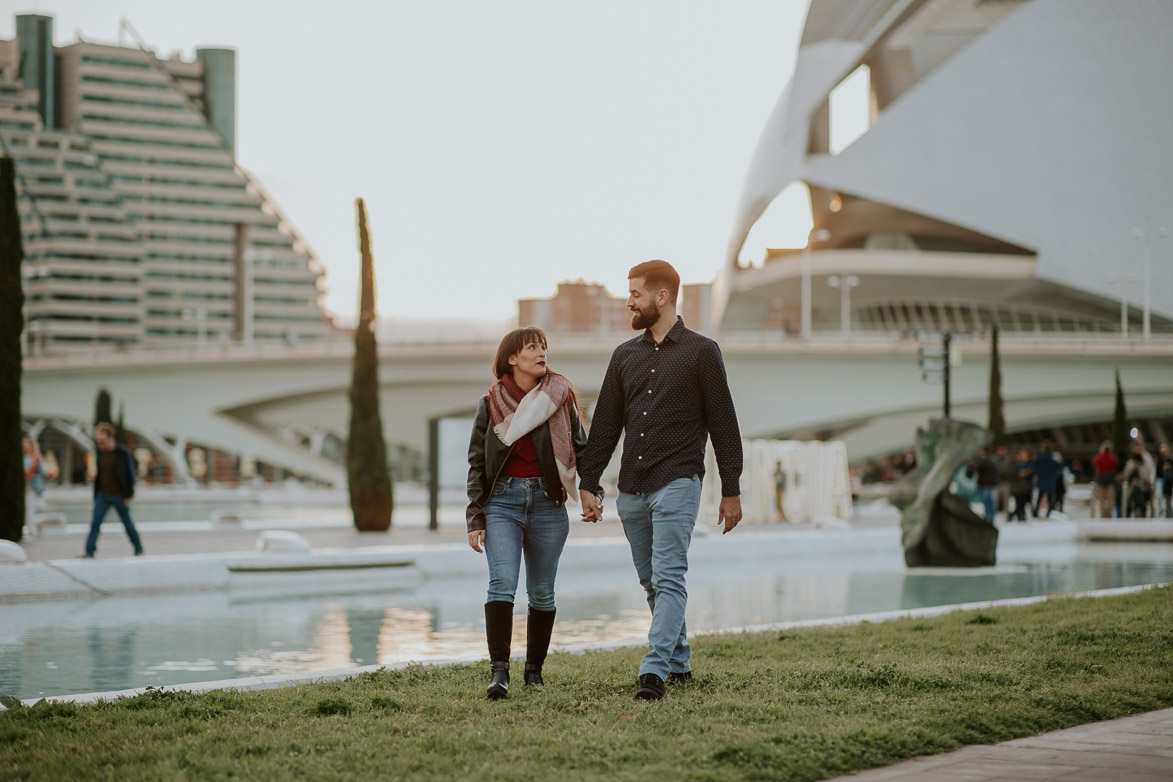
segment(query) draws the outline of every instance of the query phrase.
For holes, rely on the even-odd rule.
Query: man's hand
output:
[[[726,534],[736,527],[742,518],[742,510],[739,496],[723,497],[720,502],[719,511],[718,524],[724,524],[722,534]]]
[[[602,519],[602,506],[597,496],[592,492],[580,489],[580,499],[582,507],[582,521],[594,523]]]
[[[476,530],[468,533],[468,541],[471,548],[479,553],[484,553],[482,548],[485,538],[485,530]]]

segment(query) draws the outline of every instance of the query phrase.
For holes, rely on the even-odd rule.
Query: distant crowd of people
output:
[[[1111,441],[1104,441],[1092,461],[1090,471],[1080,458],[1066,462],[1051,441],[1044,441],[1037,450],[1024,446],[1013,452],[1005,446],[998,446],[992,452],[983,448],[975,460],[961,469],[955,477],[963,495],[976,496],[983,504],[986,520],[993,523],[998,508],[1004,508],[1010,522],[1024,522],[1029,518],[1050,518],[1053,511],[1062,511],[1068,486],[1092,480],[1092,514],[1102,518],[1157,517],[1173,518],[1173,461],[1168,444],[1162,443],[1155,458],[1145,447],[1143,438],[1132,441],[1128,456],[1122,459],[1114,453]]]

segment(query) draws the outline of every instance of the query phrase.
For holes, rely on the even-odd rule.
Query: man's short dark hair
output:
[[[676,270],[668,262],[661,260],[651,260],[636,265],[629,270],[628,279],[643,278],[649,294],[655,295],[660,290],[666,290],[670,301],[675,307],[677,300],[680,283],[680,277]]]

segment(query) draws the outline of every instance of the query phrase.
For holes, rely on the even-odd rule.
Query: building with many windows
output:
[[[331,328],[320,302],[324,273],[311,250],[261,186],[235,159],[236,111],[235,50],[215,48],[198,49],[194,59],[160,58],[146,46],[127,47],[81,41],[62,47],[54,46],[52,16],[18,15],[15,40],[0,41],[0,153],[14,158],[25,246],[26,312],[30,349],[36,351],[232,339],[243,341],[319,339]]]

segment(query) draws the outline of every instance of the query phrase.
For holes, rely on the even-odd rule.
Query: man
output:
[[[1033,508],[1034,516],[1038,519],[1042,500],[1046,497],[1047,503],[1047,512],[1045,518],[1049,519],[1056,504],[1057,485],[1060,471],[1063,467],[1063,463],[1055,458],[1051,441],[1043,441],[1041,452],[1037,455],[1032,464],[1038,493]]]
[[[1123,474],[1125,517],[1137,516],[1142,518],[1147,516],[1148,508],[1152,497],[1156,468],[1153,457],[1147,450],[1142,439],[1138,437],[1133,443],[1132,454],[1124,466]]]
[[[1108,439],[1101,443],[1099,451],[1092,460],[1095,475],[1094,480],[1098,502],[1099,518],[1114,518],[1115,503],[1116,477],[1118,465],[1118,459],[1112,451],[1112,443]]]
[[[90,530],[85,546],[84,558],[94,558],[100,527],[110,507],[114,508],[122,522],[133,547],[135,556],[144,554],[140,538],[130,516],[129,505],[134,494],[135,474],[134,462],[130,452],[126,447],[116,443],[114,425],[107,423],[98,423],[95,429],[95,442],[97,447],[94,492],[94,506]]]
[[[1159,456],[1156,469],[1157,483],[1157,511],[1154,516],[1160,515],[1163,506],[1163,515],[1167,518],[1173,518],[1173,456],[1171,456],[1169,445],[1165,443],[1161,443],[1158,450]]]
[[[641,585],[645,588],[652,613],[648,653],[639,666],[638,699],[661,700],[668,684],[691,679],[690,653],[685,628],[687,553],[699,508],[707,437],[712,439],[723,491],[717,520],[727,534],[742,520],[739,480],[742,469],[741,437],[720,351],[715,342],[686,328],[675,307],[681,278],[669,263],[657,260],[639,264],[630,270],[628,309],[633,313],[632,327],[644,333],[616,348],[604,377],[586,449],[578,467],[584,521],[601,519],[601,477],[622,432],[626,432],[618,486],[617,506]]]
[[[996,511],[995,492],[999,479],[999,470],[996,461],[991,458],[987,449],[983,447],[980,452],[977,468],[977,479],[978,495],[983,505],[985,513],[985,519],[989,524],[994,524]]]

